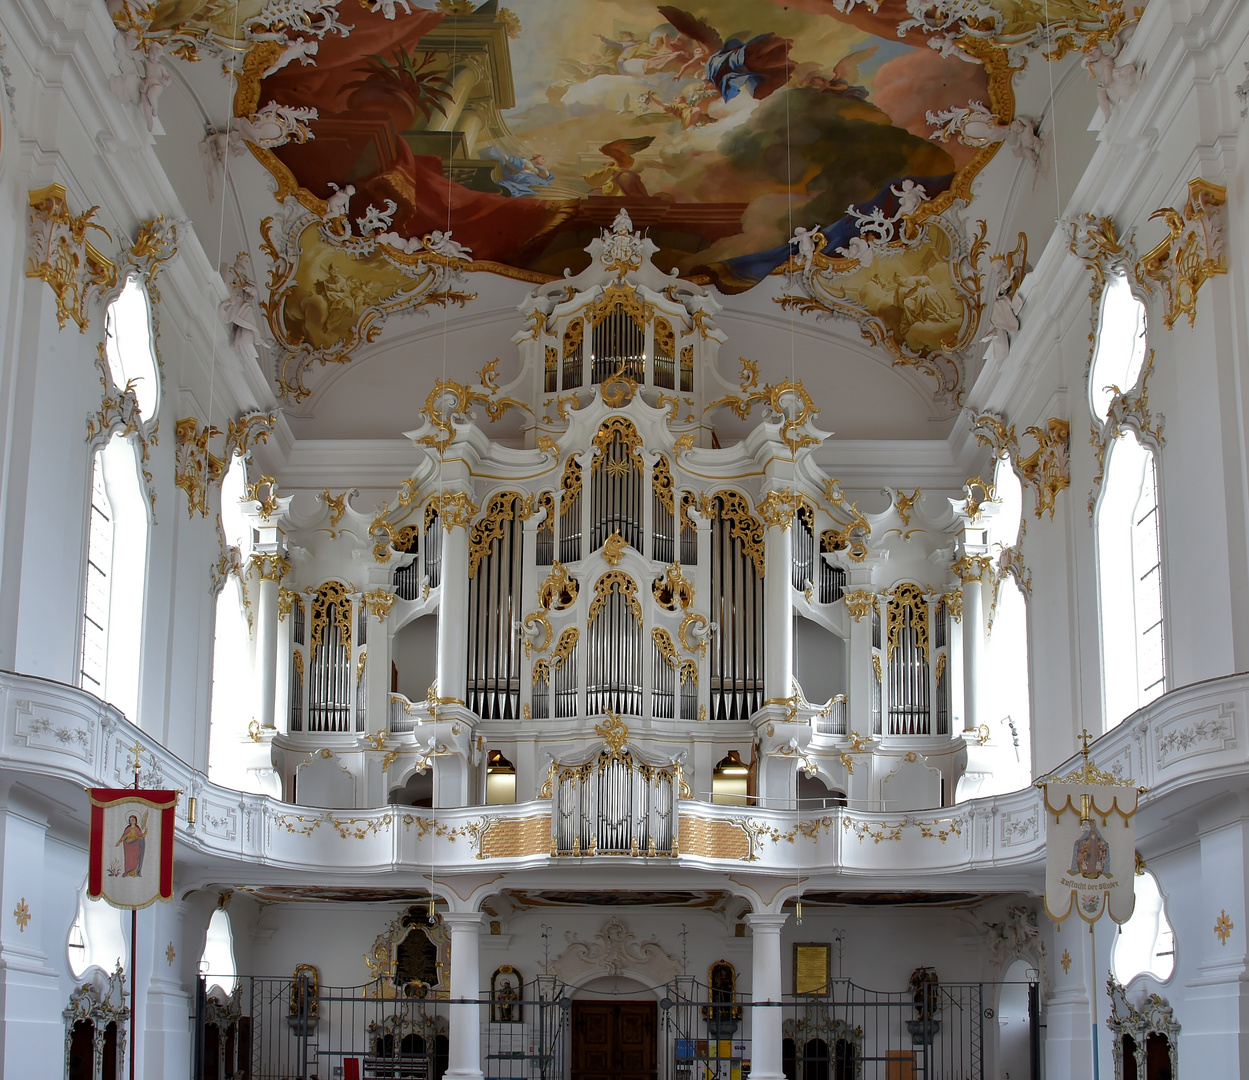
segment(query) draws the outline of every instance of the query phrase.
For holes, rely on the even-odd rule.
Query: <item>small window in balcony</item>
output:
[[[749,767],[742,762],[738,751],[732,750],[716,764],[713,771],[712,798],[713,803],[725,805],[748,805],[748,789]]]
[[[511,804],[516,802],[516,771],[514,765],[497,750],[491,750],[488,755],[486,782],[486,796],[485,801],[487,805]]]

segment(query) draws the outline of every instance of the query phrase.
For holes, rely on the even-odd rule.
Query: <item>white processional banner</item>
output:
[[[1134,911],[1135,824],[1138,790],[1131,782],[1093,783],[1077,780],[1075,774],[1057,782],[1043,783],[1043,798],[1047,816],[1045,909],[1052,920],[1061,923],[1074,909],[1087,923],[1093,923],[1106,911],[1114,922],[1121,924],[1129,919]]]

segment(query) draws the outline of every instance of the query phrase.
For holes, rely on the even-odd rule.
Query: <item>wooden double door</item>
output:
[[[571,1080],[657,1080],[657,1003],[653,1001],[574,1001],[572,1007]]]

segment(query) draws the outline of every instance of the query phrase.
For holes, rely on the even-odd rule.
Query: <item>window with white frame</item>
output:
[[[1144,304],[1134,295],[1125,274],[1111,275],[1101,301],[1095,348],[1089,375],[1089,403],[1106,441],[1102,487],[1095,511],[1104,715],[1109,728],[1166,691],[1165,641],[1162,593],[1162,569],[1156,453],[1130,427],[1114,425],[1109,412],[1116,393],[1137,393],[1147,353]]]
[[[213,646],[213,669],[210,712],[209,775],[215,782],[250,790],[246,769],[248,762],[239,756],[240,741],[247,739],[247,724],[253,713],[251,634],[247,617],[246,596],[242,580],[231,574],[222,586],[216,601]],[[226,544],[239,549],[240,564],[245,566],[251,549],[252,526],[241,510],[246,484],[246,466],[242,457],[232,456],[221,482],[221,531]]]
[[[222,994],[227,997],[232,993],[237,977],[237,972],[231,923],[227,911],[220,906],[212,915],[207,931],[204,950],[199,961],[199,972],[206,977],[206,991],[210,993],[215,988],[219,988]]]
[[[1165,910],[1165,902],[1154,875],[1148,869],[1134,878],[1135,904],[1133,915],[1121,928],[1120,934],[1116,937],[1112,957],[1115,979],[1125,987],[1138,976],[1147,974],[1161,982],[1167,981],[1173,973],[1175,964],[1175,936]]]
[[[1104,704],[1107,727],[1115,724],[1166,691],[1165,657],[1157,480],[1154,453],[1129,430],[1114,438],[1107,450],[1103,490],[1096,509]]]
[[[82,633],[80,643],[79,684],[113,704],[133,721],[137,720],[150,510],[137,435],[115,431],[93,454],[87,516],[87,548],[84,573]],[[105,354],[111,379],[118,387],[133,386],[141,422],[151,420],[159,403],[159,374],[153,350],[149,302],[142,286],[132,276],[107,310]]]
[[[984,602],[992,603],[981,676],[985,718],[990,728],[992,745],[1001,748],[991,776],[976,792],[980,795],[1003,793],[1026,787],[1031,778],[1030,699],[1026,594],[1013,573],[1001,570],[1002,553],[1019,543],[1023,518],[1023,487],[1007,455],[996,461],[994,479],[997,513],[985,517],[998,566],[998,578]]]

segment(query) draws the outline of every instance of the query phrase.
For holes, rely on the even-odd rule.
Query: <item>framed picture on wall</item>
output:
[[[794,993],[798,995],[819,995],[828,993],[831,976],[831,943],[794,943],[793,975]]]

